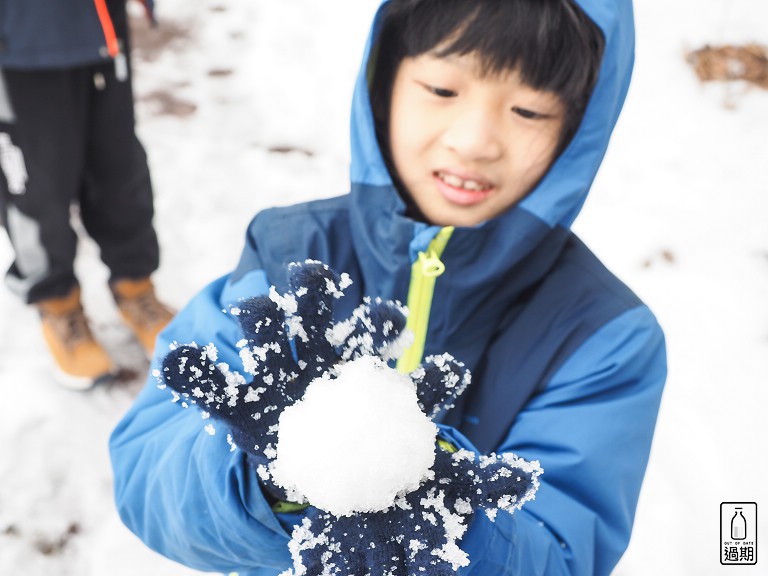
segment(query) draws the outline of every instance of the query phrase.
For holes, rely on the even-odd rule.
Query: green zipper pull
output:
[[[421,251],[418,256],[419,262],[421,266],[421,274],[427,278],[436,278],[443,274],[445,270],[445,266],[436,253],[431,249],[428,255]]]
[[[429,320],[436,279],[445,272],[445,266],[440,258],[454,229],[453,227],[444,227],[433,239],[425,252],[419,252],[417,260],[412,264],[411,280],[409,288],[407,305],[409,312],[406,328],[414,334],[414,342],[398,361],[397,366],[398,370],[403,373],[408,373],[414,370],[421,363],[424,351]]]

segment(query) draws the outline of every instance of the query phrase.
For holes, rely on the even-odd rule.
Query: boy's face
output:
[[[473,226],[501,214],[521,200],[541,179],[553,161],[563,126],[565,108],[555,93],[536,90],[524,84],[516,71],[495,75],[483,75],[480,61],[474,54],[440,57],[427,53],[403,60],[395,76],[391,101],[389,132],[392,159],[400,180],[421,212],[430,223],[437,225]]]

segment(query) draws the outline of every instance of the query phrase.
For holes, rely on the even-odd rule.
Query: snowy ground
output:
[[[667,333],[671,372],[631,545],[616,575],[675,574],[765,573],[768,531],[762,506],[768,506],[767,421],[764,415],[768,393],[768,174],[765,134],[768,123],[768,92],[737,84],[700,84],[683,58],[685,51],[710,43],[767,42],[768,5],[763,0],[638,1],[638,59],[633,87],[606,162],[575,229],[607,264],[651,305]],[[245,0],[188,2],[165,0],[159,6],[161,29],[147,38],[163,48],[146,47],[135,61],[140,134],[149,152],[156,191],[157,222],[163,250],[163,266],[155,278],[161,294],[178,308],[208,281],[235,265],[247,222],[259,208],[345,192],[349,96],[369,21],[378,0],[338,0],[334,2]],[[154,555],[122,527],[113,509],[106,439],[141,385],[141,377],[126,385],[83,393],[66,392],[54,384],[34,313],[0,290],[0,574],[73,576],[146,574],[170,576],[197,574]],[[99,333],[122,366],[144,370],[138,347],[120,326],[105,285],[106,273],[92,244],[85,240],[77,263],[86,301]],[[724,501],[758,502],[761,537],[757,567],[727,568],[719,565],[719,504]],[[0,238],[0,269],[13,258],[4,234]]]

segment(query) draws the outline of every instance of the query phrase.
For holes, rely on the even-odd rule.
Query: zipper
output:
[[[440,259],[447,244],[455,228],[451,226],[442,228],[429,244],[425,252],[420,252],[412,265],[411,280],[409,287],[407,305],[409,314],[405,328],[414,334],[413,344],[407,349],[397,363],[397,369],[403,373],[408,373],[416,369],[422,361],[425,345],[436,279],[444,273],[445,265]]]

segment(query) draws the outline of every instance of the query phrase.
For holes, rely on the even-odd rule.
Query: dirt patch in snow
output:
[[[53,556],[62,554],[69,545],[72,539],[78,535],[81,531],[81,526],[77,523],[73,521],[62,534],[55,538],[39,538],[34,542],[35,547],[39,553],[45,556]]]
[[[153,26],[146,16],[137,16],[131,15],[130,22],[132,56],[145,61],[156,61],[163,51],[180,51],[186,46],[193,36],[191,23],[164,18]]]
[[[764,89],[768,89],[768,47],[755,44],[740,45],[706,46],[696,50],[688,52],[685,59],[693,66],[694,70],[701,81],[728,81],[741,80],[758,86]]]
[[[170,90],[161,89],[155,90],[137,97],[138,102],[139,101],[148,103],[152,113],[158,115],[167,115],[182,118],[194,114],[198,106],[194,103],[174,95]]]

